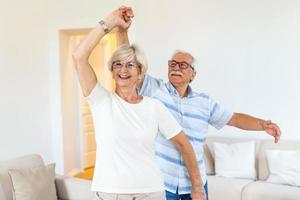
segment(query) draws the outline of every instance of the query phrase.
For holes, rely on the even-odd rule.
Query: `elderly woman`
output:
[[[190,143],[177,122],[165,107],[157,100],[147,97],[138,95],[137,89],[139,81],[143,76],[147,69],[147,65],[144,57],[140,50],[135,46],[124,45],[118,48],[113,54],[108,63],[108,66],[116,83],[116,89],[114,93],[111,93],[102,87],[97,81],[95,74],[88,61],[89,56],[97,44],[105,34],[115,27],[127,29],[131,22],[132,12],[130,8],[126,7],[121,7],[110,14],[101,21],[99,25],[93,29],[74,51],[73,56],[81,87],[84,95],[88,100],[93,116],[95,128],[97,148],[97,152],[94,179],[93,178],[92,189],[96,193],[95,198],[108,200],[113,199],[130,199],[161,200],[165,199],[163,179],[155,160],[155,153],[154,149],[155,139],[158,133],[161,133],[164,137],[173,141],[176,146],[181,152],[188,170],[195,191],[192,195],[193,199],[200,199],[197,191],[197,187],[201,189],[202,184],[195,156]]]

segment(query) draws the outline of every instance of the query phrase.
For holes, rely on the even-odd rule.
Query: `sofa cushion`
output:
[[[275,144],[274,141],[269,140],[265,140],[261,143],[261,147],[259,151],[258,158],[258,179],[261,180],[265,180],[267,179],[269,175],[269,171],[267,161],[266,154],[266,150],[300,150],[300,148],[299,141],[294,141],[280,140],[279,143]]]
[[[66,199],[70,199],[75,200],[75,199],[80,200],[86,200],[93,199],[94,195],[94,193],[91,189],[91,183],[93,183],[89,180],[81,179],[72,177],[62,176],[56,176],[55,181],[57,193],[59,197],[60,198],[66,200]]]
[[[255,144],[256,159],[256,163],[255,167],[257,168],[257,153],[258,153],[260,148],[261,140],[258,139],[256,140],[252,138],[241,138],[235,137],[237,138],[229,137],[224,137],[210,136],[209,138],[208,136],[204,145],[204,157],[206,169],[206,171],[208,175],[212,175],[215,174],[215,165],[214,161],[215,157],[214,153],[213,144],[215,142],[230,144],[242,142],[246,142],[255,140],[256,146]]]
[[[8,172],[9,169],[27,169],[39,166],[44,164],[43,160],[42,160],[41,156],[37,155],[30,155],[26,156],[20,157],[17,158],[8,160],[0,161],[0,199],[3,200],[11,200],[13,199],[12,190],[12,185]]]
[[[229,144],[215,142],[213,144],[214,148],[215,160],[215,168],[216,176],[220,176],[232,178],[237,178],[256,179],[255,158],[255,144],[253,140],[249,142],[245,142]]]
[[[280,184],[284,184],[294,186],[300,186],[300,151],[296,151],[292,150],[289,151],[285,150],[284,151],[280,150],[267,150],[266,154],[267,154],[268,165],[270,173],[269,178],[268,176],[267,182]]]
[[[57,200],[55,185],[55,164],[49,164],[51,165],[44,166],[44,165],[30,169],[12,169],[8,171],[12,181],[13,187],[13,195],[16,200],[41,200],[39,199],[48,200]]]
[[[241,194],[244,188],[245,187],[249,184],[253,182],[253,180],[249,179],[228,178],[222,177],[211,176],[207,176],[208,185],[209,199],[214,200],[222,200],[226,199],[231,200],[241,200]]]
[[[244,190],[242,194],[242,199],[245,200],[299,200],[300,198],[300,188],[298,187],[289,186],[276,184],[269,183],[262,181],[257,181],[248,185]]]

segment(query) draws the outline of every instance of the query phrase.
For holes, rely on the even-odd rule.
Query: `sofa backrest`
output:
[[[13,199],[12,192],[12,183],[8,174],[8,170],[11,169],[27,169],[37,167],[43,165],[44,165],[44,163],[40,155],[28,155],[26,156],[18,157],[13,159],[0,161],[0,199],[3,200],[11,200]]]
[[[300,150],[300,141],[294,140],[280,140],[279,143],[275,144],[273,139],[263,139],[245,138],[223,137],[208,137],[204,146],[204,158],[206,165],[206,173],[210,175],[215,175],[214,160],[214,155],[213,144],[214,142],[225,143],[229,144],[234,143],[251,141],[255,141],[256,149],[256,168],[257,176],[258,180],[265,180],[267,179],[269,175],[269,171],[266,156],[266,150],[270,150],[274,149],[281,150]]]
[[[275,144],[273,140],[263,140],[260,147],[258,157],[258,179],[261,180],[265,180],[267,179],[269,175],[269,171],[266,156],[266,150],[273,150],[271,149],[278,150],[300,150],[300,141],[294,140],[280,140],[279,143]]]

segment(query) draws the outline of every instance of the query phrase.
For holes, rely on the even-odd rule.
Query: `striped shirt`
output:
[[[174,87],[170,82],[166,83],[161,80],[152,77],[146,74],[145,77],[142,88],[140,90],[140,94],[158,99],[165,105],[180,124],[188,137],[194,149],[201,174],[203,183],[206,183],[206,173],[203,155],[203,145],[206,139],[209,124],[218,129],[220,129],[227,124],[232,116],[232,112],[224,109],[210,97],[203,93],[199,93],[192,91],[191,87],[188,87],[188,96],[181,98]],[[159,134],[156,141],[155,152],[160,168],[164,176],[164,182],[166,190],[175,194],[177,189],[179,194],[187,194],[191,192],[191,184],[187,170],[180,152],[176,148],[172,141],[166,139]]]

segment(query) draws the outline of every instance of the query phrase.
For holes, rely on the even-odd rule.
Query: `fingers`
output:
[[[127,16],[129,18],[133,18],[134,16],[133,11],[131,7],[126,7],[128,8],[124,9],[123,14]]]
[[[125,22],[129,22],[132,20],[130,19],[134,17],[133,11],[131,7],[122,6],[119,8],[119,12],[120,11],[123,18]]]
[[[104,20],[108,26],[110,30],[115,29],[113,28],[118,27],[125,30],[129,28],[132,22],[133,12],[131,7],[122,6],[112,12],[104,18]]]
[[[275,143],[279,143],[278,142],[281,136],[281,131],[279,127],[275,124],[274,125],[274,129],[276,133],[275,136]]]
[[[267,121],[266,129],[267,133],[268,133],[274,137],[275,141],[275,143],[279,143],[278,142],[280,139],[281,135],[281,131],[278,125],[274,123],[269,120],[270,121]]]

